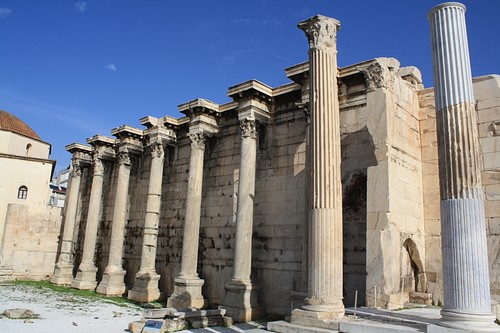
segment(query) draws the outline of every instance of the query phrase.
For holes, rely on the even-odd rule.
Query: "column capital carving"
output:
[[[255,139],[257,138],[257,131],[256,120],[251,118],[245,118],[240,121],[240,125],[241,135],[243,137],[249,137]]]
[[[187,134],[187,136],[191,141],[191,147],[204,150],[205,148],[205,144],[207,136],[206,132],[201,131],[197,131],[199,132],[191,132]]]
[[[102,160],[100,155],[96,152],[95,152],[92,157],[93,159],[92,163],[93,167],[93,175],[96,176],[103,176],[104,172],[104,164]]]
[[[338,20],[320,15],[316,15],[316,16],[301,22],[297,26],[304,31],[309,42],[310,51],[315,49],[323,51],[336,53],[336,34],[339,29],[340,31],[340,23]]]
[[[151,152],[151,154],[152,158],[156,158],[161,159],[164,157],[164,146],[161,141],[155,141],[150,144]]]
[[[131,165],[131,161],[129,153],[127,150],[123,150],[118,152],[117,160],[119,165]]]
[[[384,60],[384,58],[380,58],[379,61],[375,62],[364,68],[360,68],[360,70],[365,76],[367,84],[367,90],[372,90],[384,88],[388,89],[392,89],[395,80],[395,76],[394,72],[397,72],[399,68],[399,62],[394,59],[388,58]]]
[[[83,166],[82,168],[80,159],[74,156],[73,156],[72,160],[72,164],[71,177],[77,178],[81,177]]]

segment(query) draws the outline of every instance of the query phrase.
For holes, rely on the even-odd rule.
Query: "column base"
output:
[[[207,300],[203,298],[202,291],[202,287],[205,281],[194,276],[193,278],[177,277],[174,283],[174,290],[172,294],[167,301],[167,307],[172,307],[177,309],[194,308],[201,309],[207,306]]]
[[[71,285],[71,284],[73,280],[73,271],[74,267],[73,264],[69,263],[57,263],[55,268],[55,272],[51,278],[51,283],[58,285]]]
[[[158,282],[161,276],[154,271],[150,272],[138,272],[136,275],[133,288],[129,290],[127,298],[130,300],[142,303],[147,303],[155,301],[159,299],[161,295],[158,286]]]
[[[265,316],[265,309],[259,306],[257,300],[257,294],[258,286],[253,284],[249,281],[241,281],[233,280],[225,286],[226,292],[224,303],[219,309],[226,309],[226,315],[232,318],[236,322],[245,322],[262,318]]]
[[[500,326],[495,323],[495,316],[491,313],[479,313],[475,314],[456,312],[442,309],[441,314],[442,317],[437,325],[429,325],[427,332],[436,333],[451,333],[474,332],[500,332]]]
[[[76,276],[71,283],[71,287],[76,289],[85,290],[93,290],[97,287],[96,274],[98,269],[94,266],[88,266],[80,267],[77,272]]]
[[[102,279],[98,286],[96,290],[97,293],[106,295],[107,296],[123,296],[126,291],[126,286],[124,282],[124,278],[126,273],[123,269],[119,268],[114,270],[105,271],[103,275]]]
[[[302,326],[324,328],[332,330],[339,330],[339,322],[344,316],[345,309],[343,305],[340,301],[340,304],[307,304],[298,309],[293,310],[290,319],[290,323]]]

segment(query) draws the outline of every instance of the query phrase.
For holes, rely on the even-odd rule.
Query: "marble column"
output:
[[[151,144],[151,167],[146,205],[146,209],[142,249],[141,256],[141,262],[139,271],[136,275],[133,288],[128,292],[128,298],[138,302],[150,302],[160,298],[160,292],[158,287],[158,283],[160,276],[156,271],[155,267],[159,221],[161,201],[162,182],[164,163],[164,146],[160,139]]]
[[[75,227],[81,180],[82,170],[79,159],[75,156],[72,157],[72,166],[70,183],[67,196],[66,207],[64,218],[64,228],[61,243],[61,247],[58,261],[56,265],[54,274],[51,279],[51,282],[58,285],[70,285],[73,279],[73,238]]]
[[[251,273],[252,255],[252,241],[253,219],[255,185],[256,165],[257,139],[256,120],[252,118],[245,118],[240,121],[241,137],[241,145],[240,164],[237,205],[236,232],[234,259],[234,276],[230,282],[225,286],[226,292],[224,304],[221,308],[226,309],[226,315],[231,317],[238,322],[243,322],[255,319],[261,317],[264,313],[263,308],[258,307],[257,298],[257,286],[252,283],[250,277]]]
[[[83,249],[82,260],[77,271],[77,275],[73,280],[71,284],[72,287],[78,289],[91,290],[95,289],[97,285],[96,278],[97,268],[94,263],[94,257],[98,228],[101,212],[101,202],[103,186],[104,166],[102,161],[97,151],[95,151],[93,157],[93,174],[89,206],[88,210]]]
[[[121,147],[118,156],[118,173],[111,230],[111,237],[108,263],[103,274],[102,279],[95,292],[111,296],[120,296],[124,294],[126,290],[124,279],[126,273],[122,266],[123,247],[125,236],[125,230],[127,218],[127,206],[130,176],[130,170],[131,162],[129,153],[125,147]]]
[[[439,325],[447,327],[477,332],[500,332],[500,326],[494,324],[494,317],[491,310],[487,247],[483,194],[481,182],[480,149],[477,128],[465,19],[465,6],[454,1],[436,6],[430,12],[428,17],[430,25],[432,46],[438,143],[438,158],[439,162],[442,253],[444,306],[441,312],[442,317]],[[441,332],[440,328],[433,327],[431,331]]]
[[[186,213],[184,225],[183,242],[180,274],[175,279],[173,295],[167,299],[167,306],[177,308],[186,308],[190,307],[199,308],[203,308],[207,303],[202,294],[202,288],[204,281],[198,277],[197,270],[197,264],[199,235],[201,212],[202,187],[204,156],[206,134],[201,130],[195,132],[191,132],[187,135],[191,141],[191,152],[189,170],[188,186],[186,204]]]
[[[341,24],[334,19],[318,15],[298,24],[305,33],[309,41],[310,108],[311,124],[310,122],[309,183],[310,194],[309,199],[309,244],[308,297],[304,306],[293,311],[291,319],[292,323],[338,329],[337,320],[344,316],[343,295],[343,254],[342,221],[342,202],[340,138],[339,110],[337,85],[336,34]]]

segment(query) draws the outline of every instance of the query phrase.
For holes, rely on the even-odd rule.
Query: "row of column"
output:
[[[68,196],[60,254],[52,282],[71,286],[78,289],[94,290],[105,295],[123,295],[126,291],[122,261],[126,225],[131,161],[128,141],[119,140],[117,158],[118,164],[116,189],[112,222],[108,262],[99,285],[96,280],[97,269],[94,260],[98,228],[102,213],[101,208],[104,180],[104,161],[112,155],[114,142],[100,137],[89,141],[93,147],[74,144],[66,147],[73,155],[73,166]],[[204,281],[196,273],[201,213],[204,152],[206,139],[218,131],[214,117],[206,114],[217,111],[216,105],[204,100],[196,100],[189,105],[188,111],[191,121],[188,137],[191,142],[191,148],[181,267],[180,275],[175,278],[174,292],[168,300],[168,307],[185,308],[190,307],[203,308],[207,303],[201,292]],[[250,103],[240,111],[242,137],[240,178],[239,182],[234,277],[228,285],[227,311],[232,312],[242,321],[251,319],[261,315],[261,308],[257,306],[255,288],[250,281],[253,215],[253,199],[255,186],[257,118],[268,119],[261,116],[268,112],[264,103]],[[165,138],[157,132],[160,127],[156,126],[144,132],[148,134],[151,153],[151,165],[146,207],[140,269],[136,275],[133,288],[128,292],[128,298],[140,302],[149,302],[160,298],[158,286],[159,276],[155,267],[164,162]],[[75,277],[73,278],[73,260],[72,256],[81,180],[82,168],[93,166],[91,191],[85,229],[82,258]]]

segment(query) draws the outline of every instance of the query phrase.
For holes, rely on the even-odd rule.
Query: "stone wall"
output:
[[[44,280],[49,279],[53,272],[57,254],[59,237],[61,229],[61,208],[55,207],[47,206],[45,213],[38,213],[30,212],[28,205],[9,204],[7,210],[7,214],[5,222],[3,245],[0,251],[0,257],[2,264],[0,279],[11,279]]]
[[[493,300],[500,302],[500,227],[500,137],[500,132],[496,131],[496,124],[500,124],[500,77],[496,75],[474,78],[473,83],[476,104],[479,138],[481,147],[482,167],[481,174],[485,200],[485,211],[488,245],[491,293]],[[442,301],[441,244],[439,182],[439,173],[437,159],[437,149],[436,124],[433,89],[426,89],[419,92],[419,96],[421,115],[421,132],[423,168],[425,220],[426,258],[427,287],[435,303],[439,305]]]
[[[442,300],[438,168],[434,98],[432,89],[422,90],[419,72],[414,68],[401,68],[395,59],[379,58],[340,70],[339,84],[343,201],[344,304],[354,306],[354,295],[358,290],[358,305],[379,306],[394,308],[404,307],[412,291],[430,292],[436,305]],[[269,314],[286,315],[306,297],[308,265],[308,195],[307,148],[308,124],[306,78],[299,65],[290,70],[296,82],[275,89],[276,93],[268,103],[270,119],[258,122],[257,153],[253,222],[251,278],[258,286],[258,303]],[[237,100],[221,106],[216,118],[218,132],[208,138],[205,144],[197,270],[199,276],[204,280],[203,294],[211,308],[224,304],[227,284],[233,277],[241,143],[240,120]],[[161,203],[155,270],[160,274],[159,288],[164,299],[174,292],[174,279],[180,274],[191,149],[191,143],[188,137],[189,120],[173,122],[177,138],[165,150],[162,184]],[[476,79],[480,136],[484,168],[483,183],[485,188],[492,291],[495,299],[500,298],[500,270],[498,254],[500,248],[499,171],[500,95],[497,76]],[[123,252],[126,288],[131,290],[140,267],[149,179],[152,159],[149,146],[144,142],[144,153],[132,157],[127,208],[127,219]],[[107,160],[105,169],[104,190],[101,200],[102,211],[95,254],[98,281],[102,276],[108,260],[118,167],[115,161]],[[76,271],[81,259],[93,172],[86,166],[82,176],[75,232],[74,266]]]

